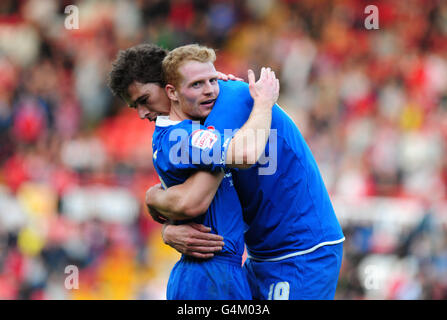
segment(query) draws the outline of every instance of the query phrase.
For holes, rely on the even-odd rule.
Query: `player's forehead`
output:
[[[127,92],[128,92],[128,96],[126,100],[132,107],[139,99],[146,97],[151,97],[155,98],[159,96],[160,91],[163,91],[163,87],[162,89],[157,83],[142,83],[135,81],[130,85],[129,86]]]
[[[158,84],[154,83],[142,83],[135,81],[129,85],[128,90],[129,97],[133,100],[144,94],[149,94],[153,93],[159,89],[160,87]]]
[[[182,78],[182,83],[190,83],[202,80],[205,80],[217,77],[217,72],[212,62],[203,62],[195,61],[189,60],[191,61],[187,61],[180,66],[178,70]]]

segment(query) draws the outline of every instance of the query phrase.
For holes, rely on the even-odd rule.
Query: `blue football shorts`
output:
[[[342,261],[343,249],[343,243],[323,246],[312,252],[272,262],[247,259],[244,265],[248,281],[252,291],[253,299],[258,300],[333,300],[335,295],[340,270]]]
[[[242,267],[242,257],[222,254],[206,260],[196,259],[183,255],[173,268],[170,275],[167,287],[167,300],[251,300],[252,297],[246,274]]]

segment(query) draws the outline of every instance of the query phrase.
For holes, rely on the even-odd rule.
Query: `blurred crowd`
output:
[[[217,70],[246,78],[247,69],[271,65],[281,80],[280,104],[296,122],[314,153],[346,235],[337,299],[447,299],[447,1],[279,0],[134,0],[99,1],[79,0],[2,0],[0,4],[0,299],[163,299],[169,271],[179,255],[161,242],[159,225],[150,219],[143,204],[145,189],[159,182],[152,165],[151,135],[154,125],[139,119],[136,113],[111,94],[106,83],[111,64],[118,51],[142,42],[152,42],[169,49],[194,41],[217,49]],[[379,10],[379,30],[367,30],[364,25],[366,5],[375,4]],[[75,5],[79,15],[79,29],[67,29],[64,22],[72,12],[64,12],[68,5]],[[73,275],[66,266],[75,266],[79,272],[78,279],[67,287],[67,278]]]

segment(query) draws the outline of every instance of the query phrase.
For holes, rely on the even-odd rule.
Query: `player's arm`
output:
[[[275,73],[268,68],[262,68],[260,78],[256,83],[253,71],[249,69],[248,76],[250,93],[254,100],[253,108],[247,121],[242,127],[234,136],[230,142],[227,150],[226,159],[226,166],[234,168],[245,169],[249,168],[258,161],[267,143],[270,132],[272,113],[272,108],[279,96],[279,82],[276,78]]]
[[[146,204],[152,217],[157,221],[160,222],[157,217],[159,212],[165,219],[176,220],[182,220],[194,218],[206,212],[211,203],[224,176],[223,172],[214,173],[203,171],[197,171],[182,184],[173,186],[167,189],[163,189],[160,184],[154,186],[148,189],[146,193]]]

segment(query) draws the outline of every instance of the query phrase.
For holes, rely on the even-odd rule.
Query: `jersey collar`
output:
[[[162,127],[166,127],[170,126],[175,125],[181,122],[182,121],[174,121],[169,119],[169,116],[158,116],[156,119],[156,126]]]

